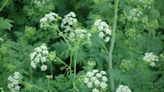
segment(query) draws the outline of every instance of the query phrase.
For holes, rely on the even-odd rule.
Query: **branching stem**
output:
[[[113,68],[112,63],[112,55],[114,47],[115,39],[115,35],[117,23],[117,18],[118,6],[119,0],[115,0],[114,10],[114,14],[113,27],[112,34],[111,43],[109,51],[109,62],[108,66],[109,68],[110,80],[111,92],[114,92],[115,88],[114,85],[114,81],[113,76],[111,72],[112,72],[112,66]]]

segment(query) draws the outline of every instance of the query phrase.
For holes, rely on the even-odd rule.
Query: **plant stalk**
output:
[[[5,0],[7,1],[0,7],[0,11],[2,11],[4,7],[8,4],[9,0]]]
[[[72,52],[73,52],[71,48],[70,50],[70,66],[69,64],[70,68],[70,73],[72,72],[72,68],[71,70],[72,64],[72,55],[73,57]]]
[[[114,47],[115,39],[115,35],[117,23],[117,18],[118,6],[119,0],[115,0],[114,7],[114,14],[113,27],[112,34],[111,43],[109,51],[109,62],[108,66],[109,68],[110,80],[111,92],[114,92],[115,91],[114,82],[113,76],[112,73],[112,66],[113,68],[112,63],[112,56]]]
[[[74,64],[74,75],[73,88],[73,92],[76,92],[76,68],[77,60],[77,56],[78,52],[77,54],[77,49],[76,47],[75,51]]]

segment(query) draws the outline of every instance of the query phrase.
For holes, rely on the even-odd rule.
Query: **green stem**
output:
[[[53,65],[51,61],[50,63],[50,72],[53,77]]]
[[[5,0],[7,1],[0,7],[0,11],[3,11],[1,10],[5,7],[9,0]]]
[[[32,83],[33,79],[32,72],[32,67],[29,67],[30,73],[30,80]]]
[[[108,54],[108,50],[106,46],[104,45],[106,44],[102,44],[102,45],[104,49],[106,54]]]
[[[57,57],[55,58],[58,60],[63,64],[69,68],[69,65],[68,65],[63,61],[59,58]]]
[[[49,91],[47,92],[52,92],[50,87],[49,78],[48,81],[48,89]]]
[[[110,74],[109,72],[110,76],[110,80],[111,92],[114,92],[115,88],[114,85],[114,81],[112,73],[112,66],[113,68],[112,63],[112,55],[114,47],[115,39],[115,34],[117,23],[117,18],[118,6],[119,0],[115,0],[114,10],[114,14],[113,27],[112,34],[111,43],[109,51],[109,65],[108,63],[109,70]]]
[[[69,64],[70,68],[70,74],[72,71],[71,69],[72,65],[72,55],[73,57],[72,53],[72,49],[70,49],[70,66]]]
[[[71,46],[64,35],[62,36],[61,36],[64,40],[70,49],[71,47]],[[61,30],[57,30],[58,34],[60,31]]]
[[[74,64],[74,75],[73,88],[73,92],[76,92],[76,70],[77,58],[78,52],[77,54],[77,49],[76,47],[75,51]]]

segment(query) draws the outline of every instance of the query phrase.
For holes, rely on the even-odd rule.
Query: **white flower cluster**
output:
[[[116,90],[116,92],[132,92],[130,88],[127,86],[123,85],[119,85],[119,86]]]
[[[135,8],[133,9],[129,10],[131,11],[126,11],[124,15],[126,16],[129,21],[133,21],[137,22],[142,15],[143,15],[142,11],[138,10],[140,9]]]
[[[62,20],[61,27],[65,29],[69,29],[72,28],[76,23],[77,25],[78,20],[77,22],[76,14],[73,12],[68,13],[67,16],[66,14]]]
[[[74,30],[73,29],[69,30],[65,30],[64,32],[60,32],[59,35],[62,36],[66,37],[68,40],[73,42],[78,40],[85,39],[85,41],[90,41],[91,33],[90,34],[87,30],[79,28]]]
[[[45,64],[48,60],[47,61],[48,53],[49,53],[47,48],[45,44],[44,44],[39,47],[35,48],[33,52],[30,54],[31,61],[31,65],[35,70],[37,67],[37,66],[41,65],[41,71],[46,71],[47,69],[47,65]]]
[[[48,13],[50,14],[45,14],[45,16],[44,17],[40,19],[40,27],[42,28],[46,25],[51,24],[49,23],[55,22],[59,19],[60,19],[59,15],[53,12]]]
[[[82,39],[87,38],[87,40],[90,40],[91,35],[88,31],[87,33],[87,30],[78,28],[79,29],[76,29],[70,33],[69,38],[73,40],[74,38],[74,40],[78,39]]]
[[[87,86],[87,87],[92,89],[92,92],[100,92],[106,90],[108,85],[107,82],[108,80],[106,76],[106,72],[105,71],[101,71],[94,69],[96,70],[94,70],[87,72],[85,79],[84,77],[84,82]]]
[[[153,53],[151,52],[147,52],[149,53],[145,53],[143,59],[144,61],[150,64],[150,66],[154,67],[156,64],[155,62],[159,61],[159,57]]]
[[[22,76],[19,72],[15,72],[13,76],[9,76],[8,78],[9,84],[8,82],[8,87],[10,90],[10,92],[18,92],[20,89],[21,88],[20,85],[19,85],[22,80]]]
[[[110,38],[112,32],[111,29],[108,24],[100,19],[99,19],[94,22],[94,26],[100,31],[98,35],[102,40],[103,38],[105,42],[109,42]]]

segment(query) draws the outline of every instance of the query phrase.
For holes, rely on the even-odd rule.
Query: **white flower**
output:
[[[106,75],[106,72],[104,71],[100,71],[96,69],[95,70],[89,71],[86,73],[86,77],[84,79],[84,84],[86,84],[88,88],[92,88],[93,92],[98,92],[96,91],[100,92],[99,91],[101,92],[106,90],[108,85],[107,84],[108,79],[107,78],[105,75]]]
[[[96,69],[91,72],[96,73],[99,71]]]
[[[104,71],[99,72],[104,75],[108,74]]]
[[[95,21],[94,25],[99,31],[98,35],[102,40],[103,38],[105,42],[108,42],[110,39],[110,37],[112,33],[110,28],[107,23],[103,21],[100,19],[99,19]]]
[[[35,62],[33,61],[31,61],[31,65],[35,70],[37,66]]]
[[[12,82],[14,81],[14,78],[11,76],[10,77],[9,75],[8,80]]]
[[[100,83],[100,81],[99,80],[95,80],[94,82],[97,87]]]
[[[88,83],[89,81],[88,77],[87,79],[86,77],[84,80],[84,83]]]
[[[102,38],[106,35],[102,32],[99,32],[98,36],[101,38]]]
[[[103,20],[99,19],[95,21],[94,24],[95,26],[99,26],[99,25],[102,21]]]
[[[71,14],[67,16],[77,17],[76,16],[76,14],[73,12],[68,13]]]
[[[155,62],[151,62],[150,65],[150,66],[154,67],[156,65]]]
[[[98,30],[100,30],[100,31],[104,29],[104,27],[102,26],[98,26]]]
[[[99,78],[103,76],[102,75],[101,73],[97,73],[96,76],[97,77]]]
[[[92,84],[93,86],[92,82],[88,82],[87,84],[88,88],[92,88]]]
[[[47,61],[47,58],[45,57],[41,57],[41,62],[43,63]]]
[[[9,89],[12,89],[15,85],[13,83],[9,83],[8,86]]]
[[[101,92],[97,89],[95,88],[91,90],[93,91],[91,92]]]
[[[150,64],[150,66],[154,67],[156,65],[155,62],[159,61],[159,57],[153,53],[152,52],[148,52],[144,54],[143,60],[146,62]]]
[[[104,41],[107,42],[110,40],[110,37],[105,37]]]
[[[31,65],[34,69],[38,68],[36,67],[41,65],[40,64],[45,64],[48,60],[47,58],[49,53],[46,45],[44,44],[43,44],[40,46],[35,48],[34,50],[35,51],[30,54],[31,61]],[[45,68],[45,65],[43,65],[41,68],[42,71],[48,70],[47,69],[46,70],[47,66]]]
[[[35,57],[36,53],[31,53],[30,56],[31,60],[32,59]]]
[[[71,32],[69,36],[70,38],[74,38],[75,37],[75,33]]]
[[[50,14],[45,14],[45,16],[44,17],[40,19],[40,27],[42,28],[47,24],[49,24],[55,21],[55,22],[59,19],[61,18],[58,16],[59,15],[53,12],[48,13]]]
[[[22,77],[20,73],[18,72],[16,72],[12,75],[14,76],[9,76],[8,79],[9,80],[8,87],[9,88],[11,92],[16,92],[20,90],[20,86],[19,85],[22,80]]]
[[[91,77],[95,74],[91,72],[87,72],[87,76],[90,77]]]
[[[34,60],[36,64],[40,62],[41,55],[40,57],[38,53],[38,57],[37,55],[36,58]]]
[[[15,88],[15,90],[19,91],[20,90],[20,86],[18,85],[16,85]]]
[[[76,14],[73,12],[68,13],[67,16],[66,14],[62,20],[61,27],[65,29],[69,29],[70,28],[74,25],[78,23],[76,22],[78,22],[76,18]]]
[[[41,68],[42,71],[46,71],[47,69],[47,65],[42,65]]]
[[[45,50],[47,50],[46,44],[42,44],[40,47],[40,49]]]
[[[45,50],[46,49],[42,50],[42,54],[44,55],[48,55],[48,53],[49,53],[47,49]]]
[[[104,30],[106,34],[111,35],[111,31],[112,32],[110,29],[106,29]]]
[[[116,92],[132,92],[130,88],[128,86],[120,85],[119,86],[116,90]]]
[[[91,76],[91,81],[93,82],[97,80],[97,78],[93,76],[92,78]]]
[[[45,18],[41,18],[40,22],[42,23],[46,23],[48,21],[47,17],[43,17]]]
[[[39,47],[38,47],[34,49],[36,50],[35,51],[39,53],[43,50]]]
[[[12,83],[16,85],[20,84],[19,83],[19,79],[15,79]]]
[[[107,87],[107,83],[103,82],[101,82],[100,86],[102,89],[106,89]]]
[[[105,76],[104,76],[102,77],[102,81],[106,81],[104,82],[108,81],[107,77]]]
[[[103,21],[99,24],[101,25],[108,28],[108,26],[106,22]]]

